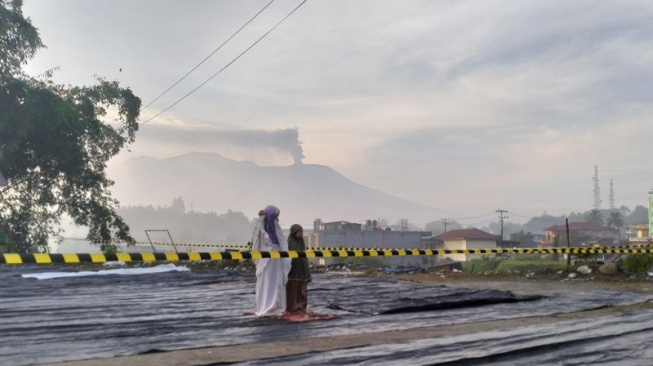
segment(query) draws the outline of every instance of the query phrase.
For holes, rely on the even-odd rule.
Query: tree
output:
[[[609,217],[607,219],[607,224],[618,229],[618,234],[617,238],[618,240],[621,236],[621,229],[624,225],[624,221],[619,211],[615,211],[610,213]]]
[[[433,235],[437,235],[442,233],[446,231],[462,229],[463,228],[458,222],[454,221],[448,221],[446,227],[445,231],[445,224],[444,220],[440,220],[434,221],[425,224],[424,231],[430,231]]]
[[[598,225],[602,225],[604,224],[602,216],[599,210],[598,209],[594,209],[586,213],[586,219],[587,221]]]
[[[510,236],[510,240],[513,241],[519,242],[521,244],[530,245],[534,244],[534,235],[530,232],[525,232],[521,229],[519,232],[511,234]]]
[[[244,243],[251,239],[251,232],[252,222],[241,212],[235,212],[229,209],[226,213],[220,214],[213,212],[204,213],[196,211],[182,211],[172,206],[157,207],[129,206],[119,208],[118,212],[129,225],[135,238],[140,241],[145,241],[144,230],[149,229],[167,229],[177,243],[214,244],[225,244]]]
[[[619,229],[623,226],[624,222],[620,212],[614,211],[616,212],[611,212],[607,220],[607,224],[614,227]]]
[[[172,202],[171,208],[177,212],[181,213],[182,214],[186,212],[185,203],[182,198],[181,196],[177,198],[174,198]]]
[[[77,225],[89,227],[88,240],[106,245],[110,243],[113,235],[122,240],[130,241],[129,228],[116,212],[118,202],[112,198],[109,189],[113,182],[107,178],[105,171],[107,161],[127,145],[134,142],[141,102],[128,88],[121,88],[118,83],[99,79],[96,85],[89,87],[63,86],[52,82],[50,73],[38,78],[27,76],[21,68],[43,46],[36,28],[22,14],[22,0],[0,0],[0,169],[7,181],[7,186],[0,188],[0,226],[6,227],[11,235],[15,249],[23,251],[44,250],[50,235],[58,233],[60,218],[64,215],[70,216]],[[105,121],[107,115],[116,116],[112,121]]]
[[[623,217],[628,217],[631,213],[631,211],[627,206],[623,205],[617,210],[621,213],[622,218]]]
[[[643,224],[648,223],[649,216],[647,208],[641,205],[637,205],[639,206],[636,206],[633,212],[628,216],[626,220],[625,220],[627,224]]]
[[[509,237],[513,234],[523,230],[523,226],[521,225],[509,222],[505,222],[503,230],[505,237]],[[488,224],[487,228],[489,232],[497,233],[501,233],[501,224],[498,222],[493,222]]]

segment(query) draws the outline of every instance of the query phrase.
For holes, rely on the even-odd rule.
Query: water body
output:
[[[254,308],[254,275],[243,270],[191,270],[181,265],[167,265],[125,269],[84,268],[64,265],[0,267],[0,365],[22,365],[136,354],[211,346],[219,346],[334,335],[359,334],[389,330],[405,330],[421,327],[533,316],[594,309],[606,306],[628,305],[650,300],[652,295],[609,291],[566,293],[548,296],[519,296],[508,291],[464,289],[389,279],[376,279],[317,273],[309,287],[309,300],[312,311],[340,315],[337,320],[297,324],[245,315]],[[642,311],[636,313],[529,327],[341,350],[263,360],[249,364],[305,365],[392,364],[500,365],[507,364],[602,364],[651,365],[653,361],[648,342],[653,334],[653,313]]]

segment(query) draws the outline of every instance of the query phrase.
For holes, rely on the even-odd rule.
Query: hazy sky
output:
[[[131,153],[121,155],[118,160],[133,156],[167,157],[193,151],[213,151],[238,160],[252,160],[262,165],[287,165],[303,157],[303,163],[327,165],[359,183],[393,195],[470,216],[506,208],[514,217],[588,210],[592,208],[594,165],[598,165],[604,209],[608,207],[609,181],[614,180],[615,205],[646,205],[647,193],[653,186],[653,165],[649,162],[653,107],[653,3],[649,1],[401,1],[309,0],[281,25],[218,76],[169,111],[141,127]],[[38,27],[46,47],[26,69],[34,75],[58,66],[55,82],[90,85],[97,74],[131,87],[146,105],[196,65],[270,1],[69,0],[25,0],[24,11]],[[277,0],[227,45],[142,114],[145,120],[166,108],[220,70],[298,5],[302,0]]]

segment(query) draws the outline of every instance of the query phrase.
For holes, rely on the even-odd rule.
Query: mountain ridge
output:
[[[188,207],[198,211],[211,212],[241,211],[252,219],[259,210],[268,204],[276,204],[281,210],[281,222],[299,223],[311,227],[315,218],[320,218],[324,221],[339,221],[362,222],[367,219],[387,218],[390,225],[403,218],[420,225],[451,214],[447,211],[431,207],[420,203],[402,199],[365,186],[350,179],[327,166],[318,164],[296,164],[285,166],[260,166],[250,161],[238,161],[226,158],[216,153],[193,152],[164,159],[145,156],[131,158],[109,170],[110,177],[116,182],[112,191],[122,205],[169,205],[174,197],[182,197]]]

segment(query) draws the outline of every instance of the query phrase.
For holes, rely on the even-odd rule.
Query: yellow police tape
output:
[[[602,249],[572,247],[570,248],[485,249],[459,250],[441,249],[437,250],[425,249],[398,249],[366,250],[354,249],[322,250],[292,251],[285,252],[273,251],[269,252],[251,251],[239,251],[174,253],[168,252],[144,253],[129,253],[125,252],[111,253],[74,253],[52,254],[38,253],[34,254],[0,253],[0,264],[40,264],[63,263],[67,264],[90,263],[102,263],[112,261],[135,262],[167,262],[190,261],[208,261],[277,258],[333,258],[358,257],[425,256],[444,256],[454,254],[477,255],[506,254],[634,254],[653,253],[653,249],[623,249],[601,248]]]

